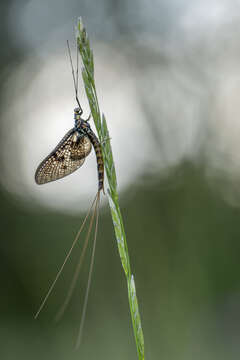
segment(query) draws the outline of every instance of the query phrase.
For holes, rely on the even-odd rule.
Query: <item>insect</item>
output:
[[[74,127],[66,133],[66,134],[54,149],[40,164],[37,168],[35,175],[35,181],[39,185],[58,180],[74,172],[82,166],[86,158],[90,153],[93,145],[96,154],[98,178],[98,190],[93,202],[88,212],[59,271],[55,279],[50,287],[35,316],[37,318],[45,304],[57,281],[77,241],[91,211],[93,209],[89,227],[80,259],[66,298],[64,303],[58,314],[58,318],[62,315],[71,297],[79,273],[93,225],[94,219],[96,218],[95,230],[92,254],[86,292],[84,301],[83,310],[77,345],[79,345],[85,316],[88,297],[90,285],[93,266],[96,242],[98,223],[100,192],[104,190],[104,165],[101,147],[99,140],[92,130],[89,123],[90,116],[85,120],[81,117],[83,112],[78,97],[78,50],[77,53],[77,66],[76,77],[74,71],[70,49],[68,40],[67,42],[68,50],[71,66],[76,99],[78,107],[74,109]]]
[[[88,122],[89,119],[85,120],[81,118],[82,112],[81,107],[76,107],[74,111],[75,126],[69,131],[67,133],[52,152],[41,162],[36,171],[35,176],[35,180],[38,185],[43,184],[60,179],[74,172],[82,166],[86,157],[91,151],[93,145],[96,154],[98,170],[98,189],[99,191],[103,190],[104,172],[103,160],[100,142],[92,130]]]

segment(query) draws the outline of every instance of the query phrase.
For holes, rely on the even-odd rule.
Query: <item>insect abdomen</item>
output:
[[[90,140],[91,141],[95,151],[96,155],[98,171],[98,188],[100,190],[98,191],[103,190],[104,185],[104,165],[102,153],[101,146],[97,138],[94,133],[91,130],[87,132]]]

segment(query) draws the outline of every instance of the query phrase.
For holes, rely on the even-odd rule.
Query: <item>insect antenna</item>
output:
[[[87,214],[84,219],[80,228],[77,234],[76,235],[71,247],[66,256],[63,263],[58,272],[48,291],[43,300],[39,308],[34,317],[35,319],[37,318],[44,307],[48,299],[54,288],[56,283],[62,272],[72,252],[72,251],[76,244],[78,240],[86,222],[88,218],[93,207],[94,207],[95,210],[96,205],[95,204],[98,199],[99,197],[97,193],[91,205]]]
[[[77,96],[78,99],[78,91],[79,75],[79,55],[77,41],[76,43],[76,49],[77,57],[76,55],[77,60],[76,71],[76,86],[77,92],[76,90]]]
[[[98,200],[98,196],[96,194],[95,201],[95,205],[93,213],[91,217],[89,226],[87,234],[82,250],[81,255],[79,260],[73,277],[63,304],[57,314],[55,318],[56,321],[59,321],[63,315],[70,301],[77,282],[82,265],[85,255],[92,229],[95,216],[96,212],[96,205]]]
[[[78,348],[81,342],[82,335],[85,319],[89,294],[93,269],[95,255],[98,227],[99,211],[100,195],[100,191],[98,191],[94,211],[94,218],[96,214],[96,220],[94,236],[92,253],[88,277],[87,286],[85,295],[83,308],[81,320],[76,344],[76,349]]]
[[[78,65],[79,61],[78,52],[78,48],[77,51],[77,67],[76,78],[75,75],[73,64],[71,53],[70,46],[69,47],[69,42],[67,39],[67,44],[69,57],[70,61],[72,74],[73,78],[74,85],[75,95],[76,100],[80,109],[80,115],[81,115],[83,111],[78,98]]]

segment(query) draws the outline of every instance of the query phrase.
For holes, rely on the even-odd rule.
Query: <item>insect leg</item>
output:
[[[111,138],[109,137],[104,139],[99,143],[102,145],[106,142],[111,140]]]
[[[87,121],[89,121],[91,117],[91,112],[88,117],[85,121],[89,122]]]

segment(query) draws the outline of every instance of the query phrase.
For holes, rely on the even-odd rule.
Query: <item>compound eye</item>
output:
[[[79,113],[80,112],[80,108],[78,107],[79,108],[75,108],[74,111],[75,113]]]

